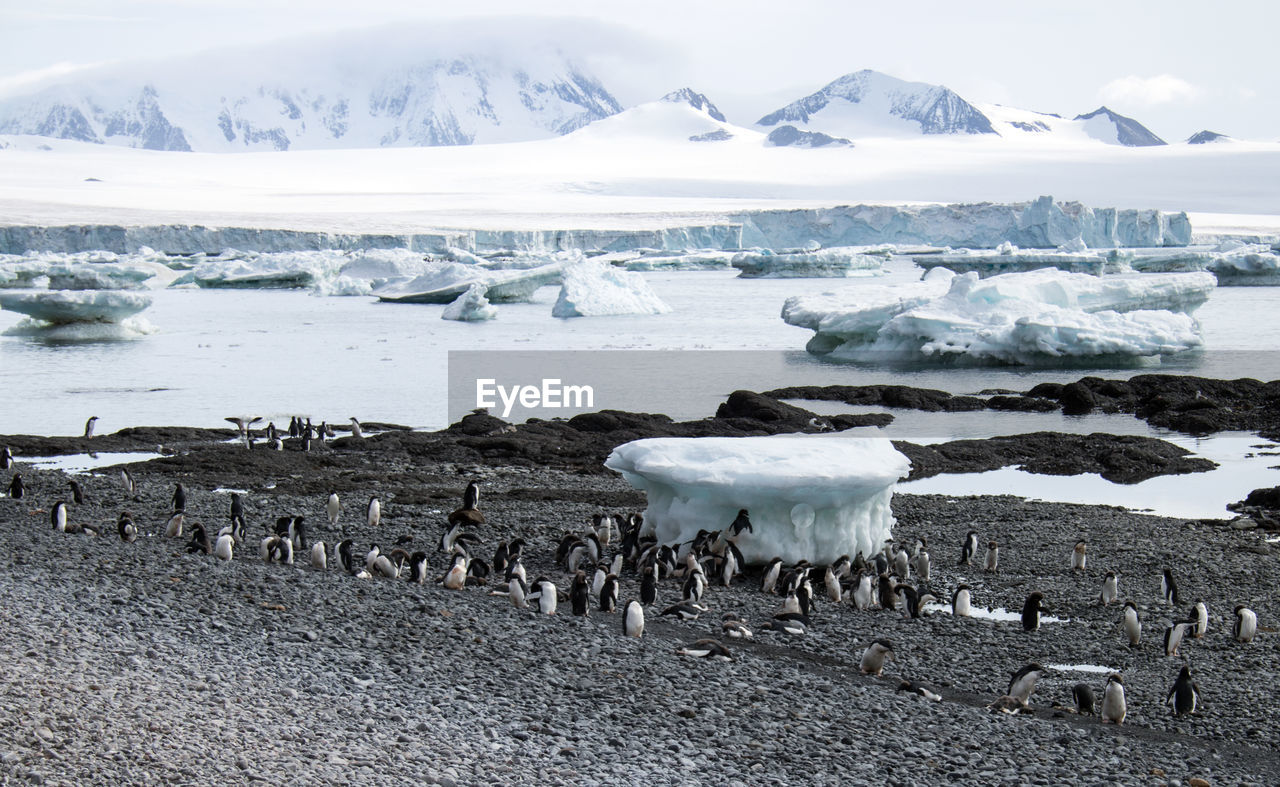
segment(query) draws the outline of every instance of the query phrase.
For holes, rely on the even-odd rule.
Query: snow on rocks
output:
[[[485,289],[484,285],[477,283],[471,285],[468,290],[447,306],[441,315],[442,319],[449,320],[470,322],[485,321],[493,319],[497,316],[497,308],[489,303],[485,296]]]
[[[641,274],[622,270],[595,260],[589,260],[564,267],[562,287],[552,311],[552,317],[565,318],[588,316],[606,316],[632,314],[662,314],[672,310],[651,289]]]
[[[807,560],[816,564],[831,562],[842,555],[872,554],[890,537],[894,519],[889,506],[895,483],[908,475],[911,462],[884,438],[785,435],[763,437],[650,438],[619,445],[604,463],[635,487],[646,491],[648,506],[644,514],[645,531],[667,545],[691,540],[699,530],[721,531],[734,521],[739,509],[748,509],[753,531],[742,532],[736,542],[747,563],[758,564],[779,557],[788,562]]]
[[[844,359],[877,360],[965,359],[969,361],[1032,364],[1056,358],[1102,357],[1143,357],[1175,353],[1201,346],[1199,324],[1188,314],[1205,301],[1217,282],[1209,273],[1108,276],[1099,277],[1050,269],[999,275],[980,281],[976,272],[957,276],[939,267],[928,273],[923,281],[900,287],[850,287],[838,293],[788,298],[781,313],[785,322],[816,331],[806,348],[812,353]]]

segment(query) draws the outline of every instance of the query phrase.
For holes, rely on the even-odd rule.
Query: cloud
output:
[[[105,61],[97,63],[86,63],[80,64],[68,62],[59,62],[47,67],[6,75],[0,75],[0,97],[5,97],[21,93],[63,76],[105,65]]]
[[[1184,80],[1169,74],[1162,74],[1151,77],[1127,76],[1110,81],[1100,89],[1099,94],[1104,103],[1110,103],[1149,106],[1174,103],[1188,103],[1196,100],[1204,93],[1201,89]]]

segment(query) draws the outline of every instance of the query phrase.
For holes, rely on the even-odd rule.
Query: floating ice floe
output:
[[[1011,272],[1021,272],[1049,268],[1066,271],[1099,275],[1105,272],[1119,272],[1121,263],[1113,262],[1111,255],[1088,251],[1081,240],[1077,239],[1078,243],[1065,244],[1056,250],[1021,249],[1009,243],[1002,243],[994,250],[959,250],[912,257],[914,263],[926,269],[944,267],[956,273],[975,272],[982,278]]]
[[[651,289],[640,273],[624,271],[594,259],[566,266],[563,271],[563,283],[551,316],[559,318],[668,313],[671,309]]]
[[[853,360],[963,359],[968,361],[1032,364],[1054,359],[1090,357],[1131,358],[1171,354],[1201,346],[1199,324],[1188,314],[1205,301],[1217,282],[1209,273],[1096,276],[1049,269],[1000,275],[980,280],[975,272],[957,276],[940,267],[927,273],[923,281],[899,287],[848,287],[838,293],[788,298],[781,313],[785,322],[816,331],[806,348],[812,353]]]
[[[728,270],[732,268],[732,261],[739,252],[731,251],[698,251],[682,253],[665,252],[639,255],[630,254],[618,262],[629,271],[684,271],[707,270]]]
[[[731,264],[738,269],[742,278],[835,278],[858,276],[878,275],[882,273],[883,258],[864,253],[861,247],[834,247],[799,251],[776,252],[766,249],[742,252],[734,256]]]
[[[655,536],[661,544],[689,542],[700,530],[721,531],[734,521],[740,509],[747,509],[753,530],[742,532],[735,542],[748,563],[757,564],[779,557],[788,562],[829,563],[842,555],[873,554],[890,538],[894,521],[889,504],[895,483],[909,473],[911,462],[884,438],[866,438],[788,435],[769,437],[650,438],[619,445],[604,463],[646,494],[648,506],[644,514],[644,534]]]
[[[151,305],[151,296],[140,293],[112,290],[46,291],[0,292],[0,308],[27,315],[32,320],[25,320],[5,331],[10,335],[36,336],[57,341],[97,341],[131,339],[153,332],[154,328],[145,320],[134,316]]]
[[[1180,249],[1134,250],[1129,263],[1133,270],[1145,272],[1207,271],[1218,277],[1219,286],[1280,286],[1280,256],[1268,244],[1253,244],[1229,238],[1211,249],[1206,247]]]
[[[539,287],[559,283],[565,265],[557,262],[530,268],[501,270],[493,270],[453,262],[435,263],[429,271],[406,281],[387,285],[374,291],[380,300],[388,302],[442,304],[451,303],[477,283],[483,287],[485,298],[493,302],[513,302],[528,301]]]
[[[121,256],[108,252],[55,253],[45,252],[20,255],[0,255],[0,288],[38,288],[75,290],[96,289],[108,290],[121,289],[143,289],[161,273],[170,275],[165,263],[166,257],[150,249],[144,249],[134,254]]]
[[[458,321],[485,321],[493,319],[497,316],[497,308],[489,303],[485,296],[485,286],[478,283],[472,285],[469,289],[448,305],[442,313],[442,319]]]

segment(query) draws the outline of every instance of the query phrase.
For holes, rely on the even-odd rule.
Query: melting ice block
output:
[[[701,530],[720,531],[732,523],[740,509],[748,509],[754,531],[742,533],[736,542],[748,563],[759,564],[780,556],[785,561],[829,562],[842,555],[871,554],[889,538],[894,521],[889,505],[895,483],[908,475],[911,462],[884,438],[785,435],[766,437],[649,438],[617,446],[604,465],[620,473],[632,485],[647,492],[648,506],[644,515],[645,531],[666,544],[689,541]]]
[[[476,284],[483,285],[487,300],[500,302],[528,301],[539,287],[559,282],[564,266],[558,262],[530,268],[502,270],[491,270],[460,263],[433,263],[432,269],[410,280],[378,289],[375,293],[381,301],[411,303],[451,303]]]
[[[598,261],[591,260],[565,266],[563,284],[552,312],[553,317],[562,318],[635,314],[659,314],[671,311],[670,307],[655,295],[641,274],[622,270]]]
[[[739,269],[741,278],[841,278],[845,277],[879,275],[883,273],[883,258],[864,253],[864,247],[834,247],[823,249],[789,252],[776,252],[766,249],[740,252],[732,258],[732,266]]]
[[[441,315],[442,319],[469,322],[491,320],[497,316],[497,308],[489,303],[485,296],[485,286],[478,283],[472,285],[469,289],[446,307]]]
[[[150,295],[114,290],[83,290],[69,291],[56,290],[29,292],[0,292],[0,308],[21,313],[36,319],[57,325],[75,323],[119,323],[147,308],[152,302]]]

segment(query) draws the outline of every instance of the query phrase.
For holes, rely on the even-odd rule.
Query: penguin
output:
[[[1046,613],[1050,610],[1042,605],[1043,593],[1036,591],[1028,595],[1021,613],[1021,620],[1024,631],[1037,631],[1040,625],[1040,613]]]
[[[633,637],[638,639],[643,636],[645,622],[644,605],[633,599],[628,602],[625,609],[622,623],[624,636]]]
[[[290,565],[294,564],[294,556],[292,543],[288,538],[279,539],[276,546],[275,557],[277,561],[283,564]]]
[[[1077,571],[1085,571],[1087,560],[1087,545],[1084,539],[1076,542],[1071,555],[1071,569]]]
[[[214,550],[214,555],[219,559],[225,562],[232,560],[234,539],[230,534],[225,534],[218,537]]]
[[[878,603],[882,609],[891,610],[896,610],[897,606],[897,597],[894,591],[894,585],[887,574],[880,574],[878,582],[877,595]]]
[[[608,514],[595,514],[593,517],[593,529],[602,546],[608,546],[612,541],[614,525],[614,517]]]
[[[354,573],[358,567],[353,556],[353,541],[350,539],[345,539],[336,544],[335,553],[343,570],[349,573]]]
[[[363,439],[364,435],[361,424],[356,417],[350,417],[352,436],[357,439]]]
[[[364,557],[364,567],[366,571],[372,571],[373,565],[377,558],[381,553],[380,547],[376,544],[372,544],[370,548],[366,553]]]
[[[399,566],[387,554],[380,554],[375,558],[370,570],[373,575],[391,579],[397,579],[399,575]]]
[[[764,571],[762,583],[762,592],[769,594],[774,592],[781,573],[782,561],[781,557],[774,557],[769,563]]]
[[[902,680],[895,691],[901,692],[903,691],[912,693],[934,702],[940,702],[943,698],[928,684],[918,681]]]
[[[959,584],[953,593],[951,602],[953,615],[959,617],[968,617],[971,613],[971,590],[969,586],[965,584]]]
[[[669,606],[661,612],[661,616],[673,615],[684,621],[695,620],[706,608],[696,604],[685,601],[674,605]]]
[[[507,541],[500,541],[495,550],[493,561],[493,569],[495,573],[505,575],[511,554]]]
[[[138,534],[137,528],[128,512],[122,512],[117,521],[117,529],[122,541],[126,543],[133,543],[136,541]]]
[[[657,581],[654,568],[651,566],[646,566],[641,577],[640,596],[641,603],[645,606],[651,606],[656,603],[657,593]]]
[[[700,601],[705,591],[707,585],[705,576],[700,567],[695,561],[682,586],[683,600],[696,603]]]
[[[728,648],[721,643],[713,639],[701,639],[677,649],[676,654],[697,658],[710,658],[722,661],[734,661],[733,657]]]
[[[781,613],[774,615],[767,625],[765,630],[796,636],[806,635],[810,624],[809,618],[803,613]]]
[[[328,517],[331,526],[336,526],[338,522],[342,508],[340,498],[336,492],[332,492],[327,499],[326,510]]]
[[[1118,579],[1114,571],[1107,571],[1105,575],[1103,584],[1099,599],[1101,605],[1106,606],[1118,600]]]
[[[1194,606],[1194,610],[1193,614],[1195,622],[1192,632],[1192,636],[1197,639],[1202,638],[1207,631],[1208,617],[1207,607],[1203,600],[1197,600]]]
[[[301,432],[301,422],[299,416],[291,416],[288,432],[290,438],[296,438],[300,436]]]
[[[244,517],[243,502],[240,494],[236,492],[232,492],[230,496],[230,517],[233,519],[239,518],[242,522]]]
[[[243,544],[245,539],[245,527],[243,517],[233,517],[227,527],[223,529],[231,535],[237,544]],[[218,534],[221,535],[222,531]]]
[[[186,499],[184,486],[179,481],[176,485],[171,499],[173,511],[185,511],[185,505]]]
[[[723,558],[721,559],[718,574],[722,587],[730,587],[734,577],[738,572],[741,562],[740,553],[736,546],[730,542],[726,546]],[[837,579],[834,584],[838,595],[840,587]],[[828,587],[830,592],[830,583]]]
[[[962,546],[961,555],[958,565],[963,566],[971,566],[978,550],[979,542],[978,532],[974,530],[970,530],[967,534],[964,542]]]
[[[1128,640],[1130,647],[1136,647],[1139,645],[1141,633],[1141,623],[1136,605],[1132,600],[1127,600],[1124,605],[1122,624],[1123,628]]]
[[[827,566],[824,571],[823,581],[829,599],[834,603],[841,603],[843,596],[843,590],[839,579],[835,571],[832,566]]]
[[[197,523],[192,526],[190,539],[186,547],[187,553],[195,553],[200,552],[206,554],[212,554],[213,547],[205,529],[201,524]]]
[[[891,641],[885,639],[876,639],[866,647],[860,661],[860,673],[878,676],[882,674],[886,658],[896,659]]]
[[[480,484],[476,481],[472,480],[467,485],[464,491],[462,508],[465,510],[472,510],[477,509],[480,495]]]
[[[1016,697],[1005,695],[998,698],[986,707],[993,711],[1000,712],[1012,715],[1025,712],[1030,712],[1030,709],[1026,703]]]
[[[416,551],[409,557],[409,562],[410,570],[407,578],[409,582],[421,585],[426,583],[427,579],[428,562],[428,558],[426,553],[422,551]]]
[[[310,564],[312,568],[323,571],[327,569],[327,555],[326,546],[323,541],[317,541],[312,545],[310,553]]]
[[[15,473],[12,478],[7,490],[7,495],[12,499],[22,499],[25,493],[24,485],[19,473]]]
[[[923,587],[929,583],[930,577],[930,555],[922,549],[915,555],[914,562],[914,568],[918,579],[918,583]]]
[[[1166,698],[1166,702],[1172,709],[1175,716],[1186,716],[1194,713],[1199,702],[1200,694],[1198,687],[1192,680],[1189,666],[1184,664]]]
[[[571,612],[575,616],[584,617],[589,614],[590,600],[590,587],[584,572],[580,570],[575,574],[570,591]]]
[[[747,509],[740,509],[735,519],[729,526],[733,538],[739,537],[743,531],[754,533],[754,529],[750,521]]]
[[[830,565],[837,578],[843,580],[850,578],[853,572],[850,557],[846,554],[841,556]]]
[[[1113,672],[1109,677],[1106,685],[1100,711],[1102,723],[1113,723],[1117,725],[1122,725],[1127,712],[1122,675]]]
[[[515,555],[509,562],[506,574],[506,578],[517,577],[527,584],[528,581],[525,569],[519,557]]]
[[[619,585],[617,575],[610,573],[606,577],[598,594],[598,597],[601,611],[607,613],[613,613],[616,609],[619,593]]]
[[[462,526],[478,526],[486,523],[485,517],[478,507],[480,488],[478,481],[470,481],[464,491],[462,507],[450,513],[447,519],[450,524],[456,524]]]
[[[381,515],[381,507],[377,495],[371,497],[367,505],[367,523],[370,528],[379,526]]]
[[[453,559],[453,563],[443,579],[443,583],[446,588],[453,590],[457,590],[461,589],[465,586],[467,573],[467,558],[463,555],[455,555]]]
[[[590,591],[590,595],[598,597],[603,587],[605,581],[608,575],[608,572],[603,564],[598,564],[593,574]]]
[[[67,504],[63,501],[59,501],[54,506],[51,512],[51,523],[54,530],[61,532],[67,532]]]
[[[1233,609],[1236,619],[1233,625],[1233,638],[1242,643],[1248,643],[1252,641],[1257,632],[1257,618],[1255,613],[1244,605],[1238,605]]]
[[[894,591],[902,599],[903,603],[905,616],[910,619],[921,618],[923,605],[935,597],[928,594],[921,596],[915,587],[907,584],[897,584]]]
[[[1077,714],[1084,715],[1095,715],[1095,696],[1091,688],[1086,683],[1076,683],[1072,688],[1072,694],[1075,704]]]
[[[1164,645],[1166,656],[1173,657],[1177,657],[1179,648],[1188,628],[1194,625],[1194,619],[1189,621],[1176,621],[1167,628],[1164,637]]]
[[[170,538],[177,538],[182,536],[184,521],[184,516],[183,512],[175,512],[169,519],[166,525],[165,532],[165,537]]]
[[[724,614],[722,618],[722,631],[726,636],[736,639],[753,639],[753,632],[746,626],[746,621],[736,613],[729,612]]]
[[[538,609],[542,614],[551,615],[555,614],[558,600],[558,590],[553,582],[543,577],[539,577],[534,583],[534,590],[529,597],[535,597],[538,602]]]
[[[797,614],[803,611],[799,600],[800,596],[796,591],[792,591],[785,599],[781,610],[781,614]]]
[[[905,549],[899,548],[894,556],[894,572],[900,580],[905,580],[910,579],[910,565],[908,553]]]
[[[874,556],[873,560],[874,566],[874,574],[877,576],[888,573],[889,569],[889,564],[888,557],[882,552],[877,552]]]
[[[1027,664],[1012,674],[1006,695],[1018,699],[1025,705],[1029,704],[1029,699],[1035,688],[1037,681],[1048,671],[1038,663],[1033,662]]]
[[[1172,573],[1171,569],[1165,567],[1161,580],[1161,594],[1166,603],[1169,603],[1175,606],[1180,603],[1178,589]]]
[[[131,496],[136,496],[137,490],[136,482],[127,468],[122,467],[120,473],[122,485],[126,493]]]
[[[268,442],[274,443],[279,437],[279,433],[273,421],[268,423],[268,427],[266,429],[266,438]]]
[[[10,469],[13,463],[13,455],[8,446],[0,447],[0,469]]]
[[[77,505],[84,505],[86,498],[84,492],[80,484],[74,479],[68,480],[68,485],[71,491],[73,502]]]
[[[508,596],[513,606],[519,609],[523,609],[528,607],[527,599],[528,589],[524,580],[519,576],[511,575],[508,579]]]
[[[96,415],[88,419],[85,424],[83,437],[87,439],[93,437],[96,425],[96,423],[99,419]]]
[[[998,555],[999,551],[997,542],[993,540],[989,541],[984,566],[984,571],[989,572],[998,572]]]
[[[855,607],[860,610],[866,610],[870,608],[873,596],[870,574],[863,573],[859,575],[857,587],[852,594]]]

